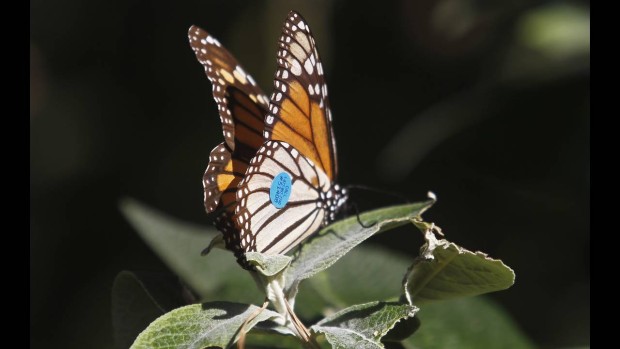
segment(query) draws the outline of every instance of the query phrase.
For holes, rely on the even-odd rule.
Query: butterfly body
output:
[[[218,107],[225,141],[213,149],[203,180],[205,195],[205,207],[208,213],[217,212],[216,227],[222,231],[226,248],[234,252],[240,264],[247,269],[253,269],[244,258],[245,252],[256,251],[268,254],[286,253],[323,226],[331,222],[348,197],[347,191],[336,183],[337,167],[336,146],[322,65],[314,39],[306,22],[298,13],[291,10],[283,26],[277,56],[277,69],[274,80],[274,92],[267,98],[229,52],[215,39],[201,29],[191,26],[189,33],[190,44],[213,86],[213,95]]]

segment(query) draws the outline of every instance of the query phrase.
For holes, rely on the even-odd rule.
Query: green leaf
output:
[[[115,340],[118,347],[127,348],[135,340],[139,333],[143,330],[154,320],[168,311],[191,302],[191,293],[180,284],[177,277],[167,274],[142,272],[138,273],[123,271],[115,278],[112,289],[112,318]]]
[[[391,250],[368,244],[362,244],[353,249],[339,260],[331,267],[305,281],[296,298],[296,312],[301,316],[307,319],[317,318],[325,308],[341,309],[353,305],[379,300],[397,300],[402,291],[402,282],[404,272],[411,263],[412,258]],[[412,251],[418,251],[420,247],[412,247]]]
[[[302,348],[301,341],[296,337],[289,335],[279,335],[271,333],[261,333],[255,330],[258,328],[256,326],[254,330],[248,334],[245,344],[246,349],[258,348],[265,349],[265,348],[276,349],[284,348],[289,349],[297,349]]]
[[[223,302],[213,302],[209,303],[190,305],[172,311],[162,316],[150,324],[138,337],[130,349],[196,348],[213,347],[227,348],[236,342],[239,336],[239,331],[241,327],[248,318],[255,315],[260,308],[253,305]],[[267,320],[276,320],[281,318],[278,314],[266,309],[246,324],[246,332],[259,322]]]
[[[415,334],[402,343],[407,349],[437,349],[456,348],[463,349],[494,348],[529,349],[535,347],[504,311],[503,309],[485,297],[475,297],[434,303],[423,306],[416,316],[421,322],[421,327]]]
[[[254,278],[257,284],[262,290],[276,310],[283,315],[288,313],[283,287],[284,283],[284,271],[290,263],[291,257],[279,254],[273,255],[267,255],[256,252],[247,252],[245,255],[248,261],[256,267],[256,271],[251,274]]]
[[[201,252],[219,232],[214,228],[207,228],[181,222],[166,215],[149,208],[132,199],[123,199],[120,204],[121,211],[143,239],[181,279],[200,295],[201,301],[216,300],[225,300],[238,302],[257,303],[262,302],[263,295],[257,291],[256,286],[249,273],[238,265],[232,253],[215,248],[208,256],[201,256]]]
[[[294,256],[294,259],[286,273],[287,292],[291,298],[296,294],[298,283],[324,270],[332,265],[339,259],[360,243],[375,234],[406,224],[411,220],[418,217],[435,202],[433,199],[423,202],[380,209],[361,214],[359,218],[365,225],[372,225],[366,229],[358,221],[357,217],[352,217],[339,221],[324,228],[312,239],[303,244]]]
[[[383,344],[381,344],[381,338],[387,334],[398,322],[404,319],[412,318],[418,310],[416,306],[398,303],[372,302],[353,306],[338,312],[322,320],[310,328],[316,333],[323,333],[330,344],[335,348],[383,348]]]
[[[515,275],[513,270],[508,267],[500,260],[493,259],[481,252],[471,252],[457,245],[446,240],[436,240],[432,231],[426,232],[427,243],[421,254],[423,257],[416,259],[408,271],[404,281],[404,293],[410,303],[420,305],[426,302],[478,295],[485,293],[506,289],[514,284]]]
[[[291,261],[291,257],[284,255],[279,254],[273,255],[267,255],[257,252],[247,252],[245,255],[246,259],[255,266],[260,273],[265,276],[275,276],[281,272],[289,265]]]
[[[395,325],[382,339],[382,343],[392,343],[401,342],[409,337],[418,330],[421,324],[419,319],[416,315],[416,317],[408,318],[402,320]]]

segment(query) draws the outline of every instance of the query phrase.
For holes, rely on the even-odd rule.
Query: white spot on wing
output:
[[[241,67],[237,65],[234,71],[233,72],[234,77],[238,80],[243,84],[245,84],[247,83],[246,74]]]
[[[311,61],[310,62],[310,58],[308,58],[304,63],[304,67],[306,71],[308,74],[312,74],[314,70],[314,67]]]
[[[288,59],[288,61],[291,65],[291,73],[295,75],[296,76],[300,76],[301,74],[301,66],[299,62],[295,59],[293,57],[289,56]]]

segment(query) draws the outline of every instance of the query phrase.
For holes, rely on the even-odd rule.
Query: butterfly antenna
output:
[[[406,203],[409,203],[409,200],[404,196],[398,193],[388,191],[380,189],[370,187],[363,185],[358,185],[353,184],[345,187],[350,190],[353,189],[359,189],[391,196],[398,198]],[[358,208],[356,203],[352,202],[349,207],[353,208],[356,214],[358,223],[365,228],[369,228],[377,224],[377,222],[367,225],[362,222],[360,217]]]
[[[358,185],[352,184],[354,185],[349,185],[345,188],[350,189],[359,189],[391,196],[398,198],[406,203],[410,202],[408,198],[398,193],[375,188],[363,185]]]
[[[369,225],[365,225],[361,220],[358,208],[356,203],[354,201],[351,205],[356,214],[356,217],[359,224],[364,228],[369,228],[374,226],[378,223],[376,222],[375,222]]]

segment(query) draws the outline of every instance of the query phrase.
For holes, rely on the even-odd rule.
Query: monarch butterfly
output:
[[[216,219],[216,227],[222,231],[226,248],[234,252],[239,263],[246,269],[253,269],[244,258],[245,252],[256,251],[268,254],[286,253],[320,228],[334,220],[337,212],[347,199],[347,190],[335,183],[337,172],[336,147],[323,69],[314,40],[306,21],[297,13],[291,10],[283,26],[277,58],[278,66],[274,81],[274,91],[268,100],[252,79],[222,45],[202,29],[192,26],[189,31],[190,44],[213,85],[213,95],[218,105],[225,141],[211,151],[209,164],[203,178],[206,212],[220,211]]]

